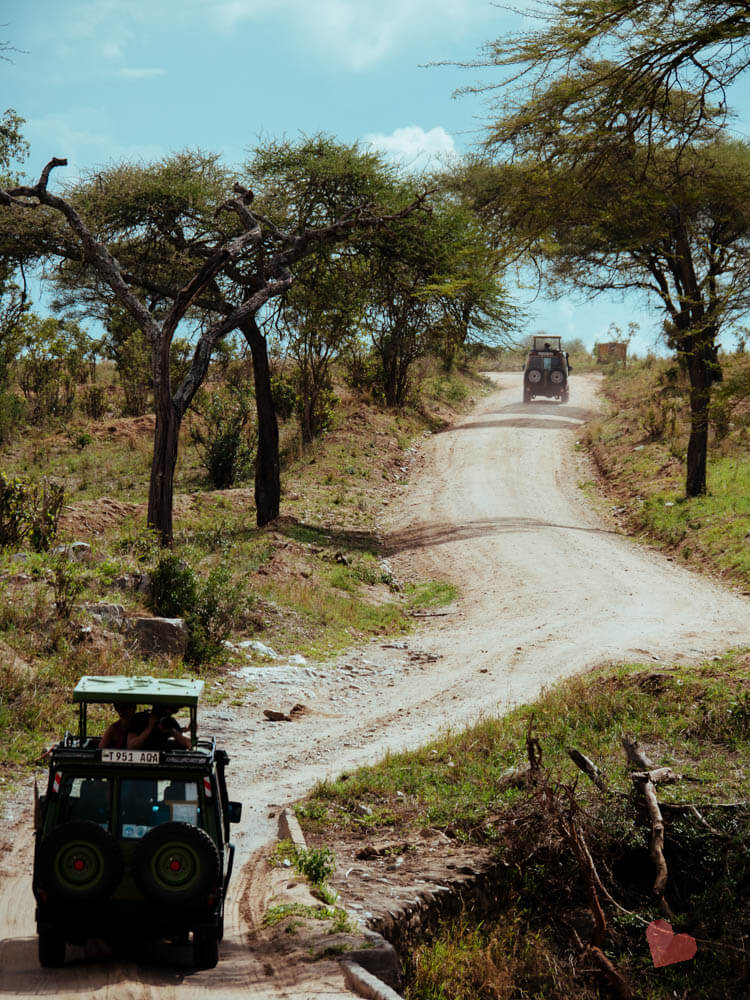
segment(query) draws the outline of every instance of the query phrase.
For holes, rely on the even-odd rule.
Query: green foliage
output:
[[[213,661],[221,655],[224,643],[247,609],[250,599],[241,580],[233,582],[228,567],[222,564],[211,571],[206,579],[199,581],[194,604],[186,615],[189,632],[189,640],[186,658],[190,663],[201,664]]]
[[[94,384],[86,387],[83,392],[82,396],[81,405],[84,413],[93,420],[102,420],[109,409],[109,401],[110,391],[106,386]]]
[[[307,878],[312,885],[318,887],[323,886],[335,869],[336,865],[334,855],[330,848],[295,848],[293,862],[296,869],[300,874]]]
[[[275,410],[279,418],[283,420],[289,419],[295,411],[297,404],[297,393],[294,380],[280,373],[271,376],[271,389]]]
[[[10,478],[0,471],[0,548],[19,548],[27,539],[35,551],[47,551],[56,535],[59,519],[64,503],[65,493],[63,485],[45,480],[35,485],[19,478]]]
[[[92,347],[87,334],[72,321],[52,318],[42,319],[32,314],[24,316],[21,324],[23,332],[23,352],[18,362],[18,381],[24,395],[30,406],[32,419],[37,422],[55,417],[60,418],[68,417],[72,412],[76,391],[76,383],[85,377],[84,365]]]
[[[184,617],[188,628],[189,638],[186,658],[190,663],[201,664],[212,661],[222,652],[223,644],[248,606],[248,598],[240,582],[232,582],[230,570],[223,564],[213,569],[206,578],[202,578],[183,560],[172,552],[161,556],[152,574],[152,605],[155,612],[166,617]]]
[[[14,437],[21,427],[25,418],[25,408],[23,402],[15,393],[6,391],[0,389],[0,444],[5,444]]]
[[[160,558],[151,575],[152,583],[152,606],[155,613],[161,616],[170,618],[179,616],[192,611],[196,605],[198,590],[198,579],[195,571],[174,553],[167,553]]]
[[[255,403],[253,395],[245,385],[237,385],[205,395],[201,404],[195,407],[199,419],[191,421],[190,430],[191,438],[201,454],[211,484],[217,489],[225,489],[251,478],[254,467],[257,433],[252,425]]]
[[[80,566],[74,561],[68,558],[64,553],[52,560],[52,581],[54,592],[54,603],[58,617],[65,620],[70,618],[76,600],[84,589],[85,582]]]
[[[124,398],[123,413],[127,416],[140,416],[147,412],[150,388],[152,383],[150,349],[141,330],[134,330],[121,346],[117,367]]]

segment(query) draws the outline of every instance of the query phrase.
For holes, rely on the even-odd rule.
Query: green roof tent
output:
[[[104,703],[125,702],[148,705],[161,704],[190,709],[190,721],[191,743],[195,747],[197,730],[197,704],[205,683],[201,680],[166,678],[156,678],[149,676],[84,676],[78,682],[73,693],[73,703],[79,703],[79,734],[80,746],[85,746],[87,705],[93,703]]]

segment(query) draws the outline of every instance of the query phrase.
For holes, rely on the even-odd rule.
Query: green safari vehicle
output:
[[[64,964],[66,943],[83,944],[92,937],[112,942],[136,938],[187,940],[191,934],[195,966],[207,968],[216,966],[223,929],[224,905],[235,853],[230,837],[230,824],[241,819],[241,803],[229,801],[224,773],[229,757],[214,739],[197,736],[197,709],[203,681],[146,677],[86,676],[77,683],[72,700],[79,705],[79,732],[67,734],[50,752],[47,788],[37,801],[33,880],[40,965],[50,967]],[[189,748],[165,737],[158,749],[99,748],[100,736],[88,733],[89,706],[98,703],[153,706],[152,712],[190,710]]]

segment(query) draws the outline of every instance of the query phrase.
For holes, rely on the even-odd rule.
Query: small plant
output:
[[[306,878],[314,886],[319,888],[324,887],[326,881],[335,869],[335,861],[333,853],[329,847],[320,848],[296,848],[293,863],[297,871]]]
[[[64,556],[59,556],[52,563],[52,583],[54,590],[54,601],[57,615],[59,619],[68,620],[71,616],[75,601],[83,590],[85,583],[79,566]]]

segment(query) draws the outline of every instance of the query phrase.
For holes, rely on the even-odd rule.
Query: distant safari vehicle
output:
[[[36,904],[39,960],[42,967],[63,965],[67,943],[83,945],[91,937],[115,944],[124,939],[192,940],[194,962],[197,967],[215,967],[223,931],[224,905],[234,859],[234,846],[230,841],[230,823],[240,821],[241,803],[228,800],[224,771],[229,759],[213,738],[198,738],[196,724],[198,699],[204,681],[143,677],[82,677],[72,694],[79,707],[79,733],[68,734],[50,751],[47,787],[37,804],[33,888]],[[130,716],[139,704],[151,707],[138,715],[155,720],[149,727],[160,731],[144,749],[128,748],[127,741],[110,748],[100,748],[101,736],[88,733],[87,708],[96,703],[114,703]],[[171,713],[189,709],[190,723],[184,734]]]
[[[555,398],[564,403],[569,400],[568,374],[572,369],[568,361],[568,354],[562,350],[560,336],[535,336],[525,364],[523,379],[523,401],[528,404],[534,397],[541,396]]]

